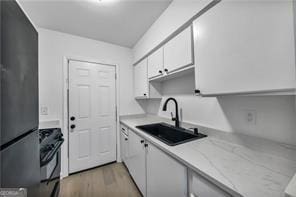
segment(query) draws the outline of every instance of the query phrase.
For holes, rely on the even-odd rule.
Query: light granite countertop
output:
[[[188,167],[195,171],[234,196],[255,197],[284,197],[286,188],[296,172],[296,147],[278,143],[263,139],[240,134],[223,132],[190,124],[182,123],[182,127],[187,128],[194,127],[198,127],[200,132],[208,135],[209,137],[174,146],[169,146],[165,144],[153,137],[136,128],[135,126],[160,122],[164,122],[172,124],[171,120],[155,116],[126,116],[121,118],[120,122],[128,127],[138,134]]]

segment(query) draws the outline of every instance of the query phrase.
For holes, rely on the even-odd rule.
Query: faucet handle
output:
[[[198,129],[199,128],[189,128],[189,129],[194,131],[192,132],[196,135],[198,135],[199,134]]]
[[[171,117],[174,122],[176,119],[173,115],[172,111],[170,114],[171,114]]]

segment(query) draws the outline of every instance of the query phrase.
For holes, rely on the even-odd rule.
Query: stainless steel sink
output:
[[[173,146],[187,142],[198,139],[206,137],[206,135],[200,133],[196,134],[194,134],[189,130],[182,128],[178,128],[174,126],[164,123],[155,123],[157,124],[152,124],[137,126],[136,127],[147,133],[168,145]]]

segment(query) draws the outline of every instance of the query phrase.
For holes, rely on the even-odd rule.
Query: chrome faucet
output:
[[[175,127],[179,128],[180,126],[180,124],[178,112],[178,104],[175,98],[169,97],[171,98],[168,98],[165,102],[163,106],[163,109],[161,110],[166,111],[167,109],[167,104],[171,99],[175,104],[175,116],[174,118],[171,112],[172,118],[172,120],[175,121]]]

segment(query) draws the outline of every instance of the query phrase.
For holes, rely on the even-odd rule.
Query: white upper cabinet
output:
[[[177,35],[164,45],[164,70],[168,73],[172,72],[177,70],[194,64],[193,51],[193,41],[192,26],[189,26],[184,30]]]
[[[155,77],[163,75],[164,71],[163,70],[163,47],[160,48],[154,52],[149,56],[148,57],[148,77],[149,79]]]
[[[293,17],[293,1],[271,1],[267,3],[263,1],[222,1],[216,5],[194,21],[194,33],[196,72],[196,87],[200,90],[203,95],[236,94],[234,93],[263,93],[285,91],[292,91],[295,87],[295,47]]]
[[[147,58],[141,61],[141,62],[134,66],[134,92],[135,98],[148,98],[149,96],[149,88],[147,70]]]

